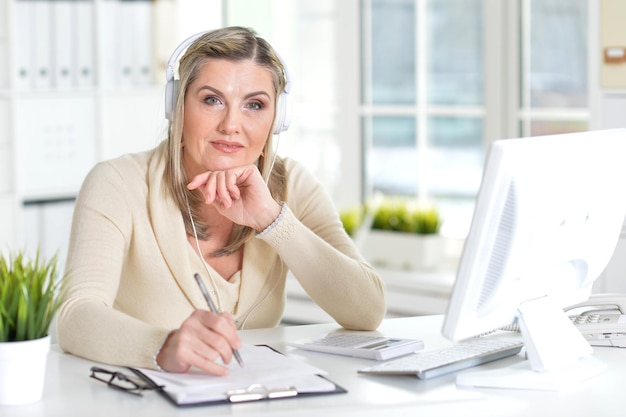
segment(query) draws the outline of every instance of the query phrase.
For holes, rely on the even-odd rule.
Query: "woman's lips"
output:
[[[234,153],[239,151],[244,148],[243,147],[240,143],[233,142],[229,142],[218,141],[214,142],[211,142],[211,145],[216,149],[222,152],[227,153]]]

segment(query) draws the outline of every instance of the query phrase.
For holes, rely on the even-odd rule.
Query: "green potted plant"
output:
[[[359,234],[357,240],[364,256],[375,266],[386,267],[397,269],[422,269],[435,268],[442,263],[445,253],[445,241],[439,233],[442,224],[442,220],[438,208],[432,203],[398,197],[383,197],[363,210],[366,214],[359,218],[368,224],[363,223],[359,228],[350,224],[351,236],[355,235],[354,230],[358,230]],[[343,214],[342,220],[347,231],[346,221],[354,217]]]
[[[394,199],[389,198],[382,201],[377,207],[373,208],[373,220],[371,228],[374,230],[386,230],[423,235],[430,235],[439,233],[441,225],[441,219],[437,207],[433,204],[398,198]]]
[[[339,215],[344,228],[350,237],[355,237],[364,219],[365,211],[363,207],[359,204],[344,208],[340,210]]]
[[[42,258],[38,250],[34,259],[30,259],[21,251],[0,257],[0,404],[26,404],[38,401],[42,397],[47,356],[50,348],[49,330],[52,320],[64,297],[64,279],[59,278],[57,268],[57,254],[49,259]]]

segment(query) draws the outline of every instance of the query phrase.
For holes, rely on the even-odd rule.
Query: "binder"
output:
[[[181,407],[282,399],[298,397],[347,393],[345,389],[337,385],[326,377],[326,372],[307,363],[285,356],[268,346],[245,346],[239,350],[245,361],[245,367],[241,368],[234,360],[229,366],[230,374],[225,377],[215,376],[193,371],[183,374],[177,374],[137,368],[128,368],[158,392],[173,405]]]
[[[88,88],[94,85],[96,73],[94,55],[95,46],[94,42],[95,36],[94,29],[93,0],[79,0],[74,3],[75,10],[74,17],[75,21],[74,26],[75,30],[74,43],[74,49],[75,51],[73,63],[75,76],[75,85],[79,88]]]
[[[50,2],[51,6],[52,38],[52,86],[57,89],[70,89],[74,84],[74,67],[72,64],[72,56],[74,52],[74,48],[72,48],[72,32],[74,20],[73,0],[57,0]]]
[[[152,56],[153,52],[152,43],[152,12],[153,6],[151,0],[137,0],[132,2],[133,26],[133,35],[130,39],[133,49],[133,60],[132,64],[133,70],[133,84],[138,86],[145,85],[150,85],[152,82]]]
[[[27,91],[33,89],[34,67],[33,57],[34,43],[34,36],[33,32],[34,22],[34,2],[30,1],[20,0],[15,2],[15,26],[17,42],[16,47],[14,71],[15,88],[19,91]]]
[[[51,2],[47,0],[37,0],[32,2],[33,6],[34,25],[32,29],[34,37],[32,46],[33,46],[34,55],[33,60],[34,78],[33,88],[39,90],[49,90],[52,86],[52,52],[53,46],[51,41],[52,37],[52,33]]]
[[[117,17],[118,0],[102,0],[99,4],[98,9],[100,24],[96,26],[98,30],[97,38],[99,39],[100,49],[100,58],[101,62],[98,66],[99,70],[98,76],[97,74],[99,85],[106,89],[115,87],[117,83],[116,80],[117,76],[118,62],[120,59],[120,52],[117,44],[119,37],[120,27],[120,23]]]
[[[135,32],[135,16],[134,11],[135,1],[125,0],[121,0],[117,3],[116,12],[116,18],[119,25],[119,29],[115,34],[119,50],[119,54],[116,63],[115,85],[120,86],[132,86],[134,83],[136,69],[134,64],[135,60],[135,49],[134,45],[137,41],[138,33]]]

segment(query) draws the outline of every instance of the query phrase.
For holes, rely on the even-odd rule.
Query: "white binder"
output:
[[[57,0],[51,2],[52,44],[52,86],[56,89],[69,89],[73,87],[75,83],[75,68],[72,62],[72,57],[75,52],[73,46],[74,12],[74,6],[75,2],[70,0]]]
[[[34,53],[33,61],[34,67],[34,79],[33,88],[39,90],[46,90],[52,88],[52,33],[51,2],[46,0],[32,1],[33,7],[34,24],[32,28],[32,32],[34,36],[32,45]]]
[[[21,91],[32,90],[34,81],[34,64],[33,60],[34,38],[33,30],[34,24],[34,2],[21,0],[14,3],[15,7],[15,27],[17,39],[16,40],[14,72],[14,85],[16,90]]]
[[[75,11],[74,16],[74,23],[75,33],[73,41],[73,47],[75,51],[73,64],[76,84],[78,88],[84,88],[92,87],[94,84],[96,73],[94,56],[95,44],[94,45],[95,33],[94,13],[93,11],[94,5],[92,0],[80,0],[74,2]]]
[[[118,0],[102,0],[99,4],[98,10],[100,23],[98,26],[98,40],[100,48],[100,62],[98,65],[98,75],[97,73],[98,83],[107,90],[116,86],[117,70],[118,66],[117,63],[120,59],[120,52],[117,47],[120,23],[117,18]]]
[[[118,86],[131,86],[134,84],[135,72],[135,49],[134,44],[138,35],[134,26],[135,21],[134,12],[135,1],[124,0],[117,2],[117,11],[116,16],[118,28],[115,32],[118,55],[116,62],[116,68],[115,81]]]
[[[133,36],[131,39],[134,49],[133,58],[133,72],[134,76],[133,81],[135,85],[148,85],[152,83],[152,57],[153,53],[152,42],[152,13],[153,5],[150,0],[131,1],[133,12]]]

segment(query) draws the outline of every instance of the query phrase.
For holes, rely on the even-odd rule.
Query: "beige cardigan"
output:
[[[207,309],[206,303],[192,275],[198,271],[211,291],[212,284],[200,259],[187,239],[180,211],[165,191],[163,180],[165,141],[149,152],[128,155],[96,165],[86,178],[76,201],[66,269],[70,274],[68,298],[60,309],[58,319],[58,339],[64,351],[104,363],[141,367],[153,367],[153,357],[171,330],[179,327],[195,308]],[[272,327],[279,323],[284,310],[286,273],[290,270],[314,301],[344,327],[352,329],[376,329],[386,311],[383,281],[358,253],[351,239],[345,234],[332,201],[312,175],[296,162],[287,159],[288,182],[287,207],[280,222],[268,233],[255,237],[245,244],[242,270],[227,281],[212,270],[223,310],[232,312],[240,328]]]

